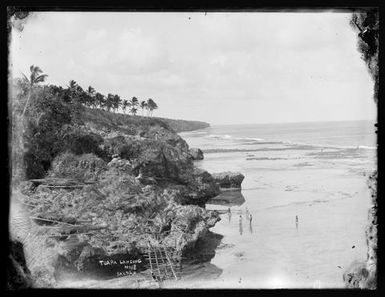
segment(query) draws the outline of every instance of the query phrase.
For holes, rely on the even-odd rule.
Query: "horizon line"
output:
[[[206,122],[208,123],[212,126],[217,126],[236,125],[255,125],[274,124],[288,124],[315,123],[324,123],[343,122],[356,122],[361,121],[372,122],[376,122],[379,120],[375,119],[359,119],[355,120],[326,120],[312,121],[284,122],[269,122],[249,123],[212,123]]]

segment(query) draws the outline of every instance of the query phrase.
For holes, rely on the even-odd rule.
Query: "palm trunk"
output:
[[[27,108],[31,95],[32,91],[32,86],[31,84],[30,89],[27,99],[25,106],[23,111],[22,116],[23,117]]]

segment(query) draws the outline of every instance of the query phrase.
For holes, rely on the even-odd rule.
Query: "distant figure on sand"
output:
[[[249,229],[250,233],[253,233],[253,230],[251,221],[250,220]]]
[[[296,225],[296,229],[298,229],[298,225],[299,221],[298,222],[298,217],[297,214],[295,219]]]
[[[232,216],[230,208],[228,208],[228,219],[230,223],[231,221],[231,214]]]
[[[249,214],[249,221],[251,225],[252,219],[252,214]]]
[[[242,215],[240,215],[239,218],[239,232],[241,236],[243,232],[242,219]]]

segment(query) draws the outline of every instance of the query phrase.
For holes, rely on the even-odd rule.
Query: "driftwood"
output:
[[[66,224],[72,226],[74,226],[74,224],[69,223],[61,221],[54,220],[41,218],[39,217],[30,216],[31,219],[37,220],[50,222],[60,224]]]
[[[49,228],[54,228],[61,233],[69,234],[78,233],[76,234],[83,233],[87,233],[91,231],[94,231],[104,229],[108,227],[104,225],[83,225],[81,226],[77,225],[75,226],[57,226],[51,227]]]
[[[109,226],[105,224],[101,225],[97,225],[85,224],[80,225],[72,224],[60,221],[53,220],[35,217],[29,217],[32,219],[45,221],[55,223],[57,224],[53,226],[40,226],[41,228],[45,228],[56,229],[61,232],[70,233],[84,233],[90,231],[104,229],[108,227]]]
[[[87,184],[70,185],[46,185],[42,184],[39,186],[43,187],[52,188],[81,188],[87,185]]]
[[[89,184],[94,184],[94,182],[79,180],[80,179],[66,178],[45,178],[43,179],[30,179],[29,181],[35,184],[36,186],[41,185],[49,187],[64,187],[62,188],[69,187],[82,187]]]

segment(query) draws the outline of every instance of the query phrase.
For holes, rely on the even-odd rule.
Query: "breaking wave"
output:
[[[243,137],[239,138],[235,138],[232,136],[227,134],[223,135],[211,134],[207,136],[208,138],[217,139],[229,140],[242,141],[246,141],[250,142],[251,141],[262,142],[265,140],[261,138]]]
[[[321,150],[325,149],[342,150],[375,150],[378,148],[374,146],[358,145],[359,146],[346,145],[318,144],[301,142],[289,141],[282,141],[266,140],[262,138],[244,137],[234,137],[228,134],[221,135],[215,134],[206,135],[205,138],[218,140],[228,142],[226,141],[231,141],[231,144],[239,144],[238,148],[218,148],[217,144],[210,149],[210,144],[207,149],[203,149],[205,153],[232,152],[274,151],[297,150]],[[272,146],[260,148],[246,148],[255,145],[272,145]]]

